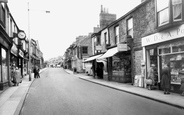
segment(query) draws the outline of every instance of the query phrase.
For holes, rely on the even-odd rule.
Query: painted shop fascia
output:
[[[175,27],[168,30],[163,31],[158,33],[153,34],[146,37],[142,38],[142,45],[143,47],[146,46],[155,44],[167,41],[172,40],[179,38],[184,37],[184,24],[178,27]]]

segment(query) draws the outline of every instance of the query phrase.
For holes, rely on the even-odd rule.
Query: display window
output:
[[[2,48],[1,50],[2,62],[2,77],[5,83],[8,79],[8,72],[7,68],[8,70],[7,65],[7,54],[6,50]]]
[[[131,57],[128,55],[124,56],[126,55],[116,55],[118,56],[113,56],[112,59],[112,72],[113,76],[117,76],[124,77],[126,74],[126,76],[130,76],[131,74]]]
[[[167,66],[168,63],[170,65],[171,73],[171,82],[176,83],[180,83],[181,81],[181,77],[184,76],[184,53],[182,54],[175,54],[162,56],[161,59],[162,63],[161,64],[162,68],[160,69],[162,69]]]
[[[162,71],[163,68],[169,65],[169,67],[171,71],[170,70],[171,78],[171,83],[178,84],[180,84],[181,80],[181,77],[184,76],[184,41],[178,41],[180,42],[170,43],[172,44],[163,45],[158,48],[159,52],[160,62],[160,70]],[[163,50],[166,49],[167,49],[167,51]]]

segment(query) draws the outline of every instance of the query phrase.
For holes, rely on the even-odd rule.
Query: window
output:
[[[97,47],[99,45],[101,45],[100,37],[96,37],[96,43]]]
[[[106,31],[104,34],[105,43],[108,44],[107,35]]]
[[[178,21],[182,20],[182,0],[172,0],[173,16],[173,21]]]
[[[4,26],[5,28],[5,10],[2,4],[0,4],[0,21],[3,27]]]
[[[2,69],[2,77],[5,82],[8,80],[8,70],[7,66],[8,68],[7,63],[7,52],[3,47],[1,50],[1,54],[2,58],[1,56],[2,61],[1,59],[2,63],[2,67],[1,65]]]
[[[132,37],[133,39],[133,18],[131,18],[127,20],[127,35]]]
[[[161,25],[165,25],[163,24],[169,23],[169,0],[157,0],[157,8],[158,22],[159,27]]]
[[[119,42],[119,26],[116,26],[115,29],[115,44],[118,44]]]
[[[88,52],[88,47],[87,46],[83,46],[82,49],[82,54],[87,54]]]
[[[182,21],[182,0],[157,0],[157,19],[158,27],[160,27],[164,25],[171,24],[175,22]]]

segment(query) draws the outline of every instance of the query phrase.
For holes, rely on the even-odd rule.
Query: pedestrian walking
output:
[[[163,87],[164,94],[170,94],[170,90],[171,78],[170,70],[170,66],[168,63],[167,67],[164,67],[162,71],[162,76],[161,83],[162,89]]]

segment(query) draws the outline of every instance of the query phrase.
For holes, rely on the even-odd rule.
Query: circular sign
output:
[[[25,32],[21,31],[19,32],[18,33],[18,38],[23,39],[25,39],[26,35]]]

